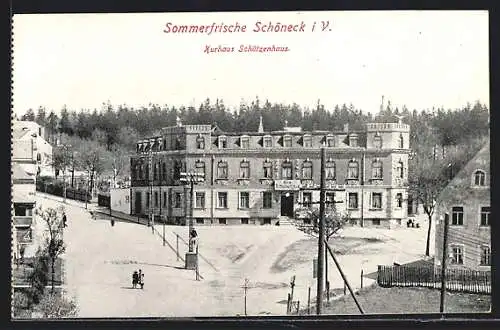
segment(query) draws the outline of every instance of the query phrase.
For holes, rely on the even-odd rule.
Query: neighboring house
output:
[[[118,211],[127,214],[131,214],[130,192],[130,188],[110,188],[110,195],[111,211]]]
[[[47,142],[46,137],[45,128],[35,122],[29,121],[13,121],[12,125],[13,129],[13,140],[22,141],[26,143],[33,143],[36,147],[36,151],[34,155],[36,160],[36,171],[35,173],[41,176],[53,176],[54,173],[52,165],[53,153],[53,146]]]
[[[304,131],[299,127],[285,127],[280,131],[265,132],[261,120],[259,130],[252,132],[224,132],[210,125],[183,125],[179,120],[176,126],[163,128],[161,134],[137,142],[137,154],[131,157],[131,198],[132,214],[143,215],[154,213],[164,215],[173,222],[184,223],[192,204],[196,224],[274,224],[284,217],[293,217],[296,210],[306,203],[319,200],[320,168],[320,149],[325,146],[327,154],[325,166],[326,176],[327,201],[341,201],[337,208],[342,212],[348,212],[352,220],[364,226],[387,227],[406,225],[407,213],[407,183],[410,127],[402,123],[369,123],[362,131],[351,131],[347,124],[342,131]],[[204,177],[204,182],[194,187],[193,200],[190,204],[189,192],[180,179],[182,172],[197,172]]]
[[[490,186],[490,148],[487,144],[457,174],[441,193],[439,199],[439,203],[436,213],[437,217],[435,242],[436,256],[436,264],[440,266],[442,258],[444,225],[444,214],[449,213],[449,225],[447,246],[449,259],[448,265],[452,267],[463,267],[480,270],[490,269],[491,261],[491,254],[490,209],[491,205]]]

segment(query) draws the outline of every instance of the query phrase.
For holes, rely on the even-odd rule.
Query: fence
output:
[[[427,287],[436,289],[441,288],[441,268],[437,266],[388,266],[378,265],[377,283],[381,287]],[[484,294],[491,294],[491,271],[477,271],[469,269],[450,268],[445,270],[446,288],[448,291]]]
[[[51,183],[37,182],[36,186],[36,190],[42,192],[56,196],[63,197],[64,189],[62,185],[58,183]],[[85,201],[85,195],[87,195],[87,202],[91,202],[91,194],[84,190],[77,190],[71,187],[66,187],[66,198],[81,201]]]

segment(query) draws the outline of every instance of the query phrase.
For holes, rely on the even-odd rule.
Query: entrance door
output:
[[[281,214],[282,216],[286,216],[293,217],[294,215],[293,209],[294,203],[294,197],[293,193],[283,193],[281,196]]]
[[[141,214],[142,212],[142,196],[141,192],[135,192],[135,214]]]

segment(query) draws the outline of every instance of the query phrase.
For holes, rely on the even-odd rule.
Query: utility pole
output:
[[[247,316],[247,292],[250,287],[249,286],[249,281],[246,277],[245,279],[243,288],[244,290],[244,315]]]
[[[444,223],[444,227],[442,255],[441,276],[441,281],[440,304],[440,314],[444,313],[445,298],[446,288],[446,272],[447,248],[447,241],[449,221],[449,214],[445,212]]]
[[[322,303],[324,287],[324,272],[325,250],[325,218],[324,220],[325,212],[325,168],[326,150],[323,146],[321,149],[321,168],[320,172],[321,176],[320,189],[320,217],[318,223],[319,227],[318,250],[318,263],[317,267],[318,271],[317,282],[317,316],[322,314]]]

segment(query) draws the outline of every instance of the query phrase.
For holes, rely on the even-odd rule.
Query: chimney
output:
[[[262,133],[264,132],[263,123],[263,119],[261,115],[260,117],[260,121],[258,129],[258,133]]]
[[[349,124],[347,123],[345,124],[344,125],[344,132],[346,132],[346,134],[349,130]]]

